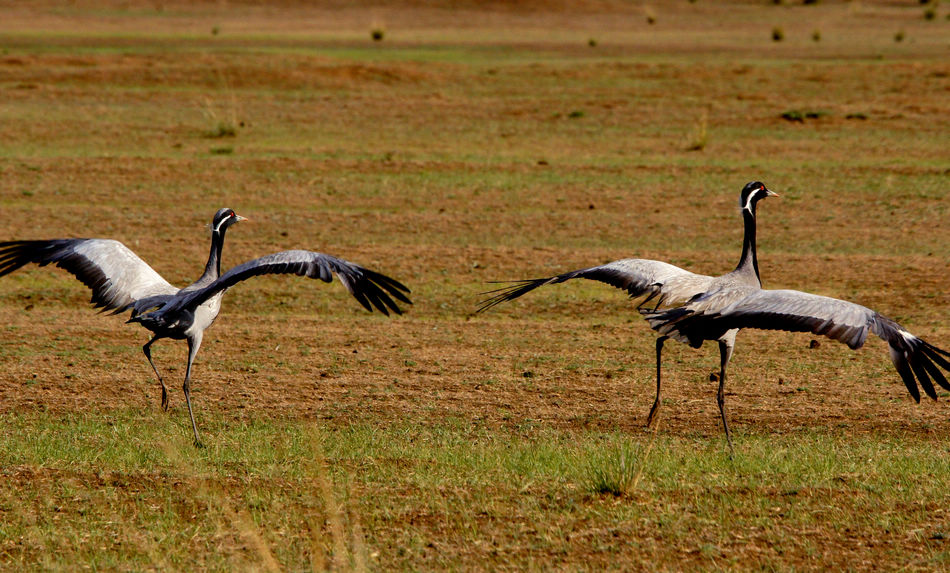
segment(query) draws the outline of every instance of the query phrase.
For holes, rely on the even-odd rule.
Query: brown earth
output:
[[[80,4],[68,11],[8,6],[5,29],[42,29],[67,52],[33,50],[33,36],[12,34],[0,64],[0,79],[8,106],[54,110],[77,106],[63,121],[45,121],[29,112],[6,125],[5,137],[34,147],[66,141],[93,141],[92,157],[26,155],[3,160],[5,237],[99,236],[123,239],[174,281],[184,284],[199,271],[206,247],[199,229],[214,207],[227,201],[256,221],[231,233],[226,263],[293,245],[303,236],[319,247],[381,269],[414,286],[416,306],[396,321],[367,316],[332,288],[312,302],[308,285],[277,280],[234,291],[199,356],[195,390],[199,413],[212,408],[235,415],[395,420],[452,416],[498,424],[530,419],[567,428],[615,428],[637,433],[652,399],[652,335],[617,292],[561,288],[557,306],[539,295],[484,316],[471,315],[484,281],[534,275],[632,255],[693,262],[694,271],[713,273],[727,271],[739,246],[732,188],[717,193],[711,208],[673,192],[677,184],[668,180],[651,190],[657,205],[639,214],[644,238],[664,234],[672,212],[685,219],[711,217],[728,237],[710,237],[708,230],[680,228],[690,242],[711,241],[711,249],[676,250],[676,236],[644,249],[615,231],[623,226],[627,199],[570,185],[554,194],[525,195],[518,203],[490,189],[480,200],[470,188],[440,191],[435,204],[415,192],[342,196],[329,190],[334,181],[365,172],[373,181],[397,174],[466,173],[477,179],[478,165],[435,159],[306,159],[293,147],[287,157],[237,156],[222,170],[216,161],[188,157],[213,144],[186,121],[159,128],[133,114],[152,104],[161,120],[168,104],[196,97],[163,89],[172,86],[242,101],[232,112],[271,122],[301,120],[254,90],[319,90],[348,97],[345,110],[361,128],[381,118],[419,124],[471,125],[492,113],[453,94],[478,84],[470,69],[448,64],[342,62],[336,57],[292,53],[276,62],[253,43],[233,39],[191,60],[171,52],[196,50],[206,39],[172,44],[159,36],[133,41],[108,35],[147,22],[166,34],[209,17],[226,30],[239,23],[279,39],[255,42],[311,46],[303,30],[357,29],[376,8],[303,8],[291,2],[278,11],[251,2],[226,9],[212,2],[178,14],[175,3],[120,3],[106,10],[114,17],[89,16]],[[850,200],[861,197],[845,189],[819,212],[835,225],[814,224],[815,209],[796,215],[800,202],[769,201],[763,208],[763,240],[780,235],[769,219],[780,217],[789,236],[776,252],[765,245],[762,265],[767,283],[848,297],[912,322],[920,334],[941,343],[948,334],[939,309],[947,307],[943,232],[933,227],[944,207],[921,219],[917,211],[882,211],[892,226],[839,223],[863,211]],[[5,278],[2,315],[8,335],[0,389],[0,410],[43,409],[59,411],[155,406],[157,387],[139,350],[146,334],[83,308],[84,289],[62,274],[31,270],[25,283]],[[911,405],[878,340],[856,354],[829,342],[813,349],[807,336],[749,332],[740,337],[728,399],[737,428],[779,432],[839,425],[843,432],[946,434],[950,401]],[[626,29],[616,21],[646,8],[592,1],[578,22],[575,3],[562,3],[549,10],[530,3],[460,4],[474,19],[468,42],[489,44],[520,26],[557,28],[562,35],[591,23],[604,30]],[[918,125],[946,104],[947,64],[928,59],[934,44],[925,41],[912,56],[899,53],[886,62],[889,84],[871,106],[895,103],[902,110],[889,127],[944,131],[946,121]],[[695,351],[669,346],[664,431],[717,436],[714,397],[715,350]],[[703,71],[686,61],[672,65],[609,63],[591,67],[579,54],[590,48],[562,46],[557,35],[532,49],[558,52],[572,64],[533,64],[537,76],[589,79],[637,70],[689,91],[696,80],[711,81],[723,66],[756,76],[754,66],[717,62]],[[801,229],[831,241],[869,231],[869,245],[893,243],[895,228],[931,235],[931,246],[896,242],[911,254],[794,253]],[[459,13],[422,4],[407,10],[381,4],[387,21],[417,30],[405,45],[426,41]],[[761,23],[763,11],[739,2],[732,13],[707,7],[671,9],[669,16],[687,34],[701,34],[712,13],[724,27],[744,14]],[[792,64],[792,74],[812,74],[812,82],[863,85],[876,80],[832,64],[813,71]],[[598,171],[631,176],[685,175],[682,167],[647,163],[625,167],[578,166],[596,180]],[[182,375],[183,349],[169,342],[155,347],[159,362],[173,380]],[[864,35],[886,27],[889,17],[910,17],[885,3],[866,8]],[[160,154],[154,159],[96,154],[96,141]],[[365,87],[392,86],[405,115],[389,113],[384,98],[361,95]],[[544,242],[601,236],[602,247],[528,246],[533,236]],[[331,131],[342,130],[332,102],[311,104],[308,112],[327,119]],[[548,167],[503,160],[495,172],[535,173]],[[688,56],[693,48],[663,34],[658,51]],[[535,130],[539,118],[509,109],[514,123]],[[843,41],[834,48],[855,58],[872,49]],[[887,176],[929,176],[913,167],[886,168]],[[608,55],[638,53],[636,40],[615,47]],[[78,20],[89,35],[56,36]],[[782,61],[784,47],[767,45],[769,61]],[[275,195],[271,173],[290,173]],[[832,118],[819,128],[831,132],[849,124]],[[172,15],[152,21],[141,13],[165,9]],[[848,12],[834,5],[826,17],[842,20]],[[916,94],[904,87],[926,76]],[[946,149],[929,149],[935,159],[946,158]],[[120,52],[88,50],[100,44]],[[518,232],[530,220],[531,237]],[[138,51],[121,53],[126,41]]]
[[[766,286],[801,289],[857,301],[902,321],[912,332],[949,347],[946,216],[948,148],[931,143],[949,130],[945,22],[931,26],[898,2],[822,3],[817,24],[792,7],[778,17],[754,2],[660,5],[565,2],[451,2],[452,10],[426,2],[358,4],[120,2],[0,4],[3,155],[0,159],[0,239],[96,235],[121,239],[174,283],[185,284],[201,271],[207,247],[201,226],[225,203],[253,219],[230,232],[225,265],[284,248],[315,248],[376,268],[411,285],[414,303],[405,316],[389,319],[366,313],[335,286],[274,277],[233,289],[198,358],[193,391],[198,421],[214,416],[237,421],[268,417],[318,421],[330,429],[355,422],[439,424],[450,418],[493,427],[542,424],[570,431],[615,430],[638,436],[653,398],[653,335],[620,293],[602,285],[562,285],[480,316],[472,313],[488,281],[537,276],[629,256],[660,258],[709,274],[731,270],[741,245],[734,197],[745,180],[761,177],[785,197],[761,205],[761,265]],[[30,269],[0,280],[0,413],[45,411],[64,416],[91,410],[158,409],[160,392],[140,349],[146,333],[86,307],[87,291],[60,270]],[[877,339],[858,352],[801,334],[743,332],[734,355],[727,396],[734,432],[780,434],[825,429],[845,436],[886,435],[943,443],[950,432],[950,398],[913,404]],[[719,361],[713,346],[696,351],[670,343],[666,351],[662,433],[720,439],[711,372]],[[372,25],[386,26],[386,46],[403,52],[461,46],[472,51],[439,59],[364,55]],[[156,361],[174,382],[184,375],[184,345],[167,341],[155,346]],[[705,108],[713,136],[702,160],[683,145]],[[786,109],[813,106],[829,115],[796,125],[780,117]],[[173,383],[171,416],[185,417],[183,399]],[[216,126],[234,120],[236,137],[216,137]],[[790,40],[772,44],[767,32],[780,24]],[[816,25],[822,28],[822,52],[806,40]],[[891,40],[897,29],[906,30],[907,43]],[[637,89],[615,88],[634,77]]]

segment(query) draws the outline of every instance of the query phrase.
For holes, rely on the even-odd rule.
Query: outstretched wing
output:
[[[393,299],[412,305],[407,295],[411,291],[398,281],[350,262],[321,253],[302,250],[292,250],[275,253],[246,262],[231,269],[208,286],[190,292],[171,303],[171,307],[162,308],[162,312],[173,311],[184,308],[193,309],[216,294],[252,277],[267,274],[293,274],[330,282],[334,273],[347,290],[368,310],[375,308],[387,316],[390,310],[398,314],[402,312]]]
[[[148,297],[173,294],[178,291],[132,251],[119,241],[104,239],[58,239],[54,240],[33,240],[0,242],[0,276],[8,274],[29,263],[34,263],[43,266],[52,263],[70,272],[93,291],[91,301],[98,309],[120,312],[136,301]]]
[[[931,398],[936,399],[936,392],[932,380],[949,391],[950,385],[940,368],[950,371],[949,353],[930,344],[906,331],[895,321],[861,305],[838,299],[791,290],[767,290],[749,289],[748,293],[725,305],[720,305],[711,300],[700,300],[672,310],[645,314],[652,327],[662,334],[669,335],[696,346],[704,340],[716,339],[732,329],[750,328],[815,333],[844,343],[854,350],[865,344],[869,331],[888,342],[891,359],[911,395],[919,402],[920,394],[917,382]]]
[[[482,301],[477,312],[481,312],[507,301],[515,299],[541,286],[559,283],[576,278],[582,278],[599,281],[627,291],[631,298],[646,296],[640,305],[657,298],[655,306],[672,303],[682,303],[703,292],[712,283],[713,277],[692,273],[671,264],[659,261],[642,259],[624,259],[602,265],[568,272],[553,277],[518,281],[509,286],[483,293],[492,296]]]

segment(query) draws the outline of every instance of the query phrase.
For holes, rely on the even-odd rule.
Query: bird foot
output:
[[[200,449],[204,448],[204,446],[202,442],[196,438],[193,443],[193,444],[196,449]]]
[[[163,386],[162,393],[162,397],[161,404],[163,411],[167,412],[169,405],[169,403],[166,389]]]

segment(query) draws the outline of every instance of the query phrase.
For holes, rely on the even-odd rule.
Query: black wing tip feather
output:
[[[896,355],[894,361],[898,372],[912,397],[919,403],[921,396],[918,384],[922,387],[927,396],[934,400],[938,398],[934,382],[945,390],[950,391],[950,383],[941,368],[950,372],[950,362],[944,357],[950,357],[950,353],[934,346],[921,339],[914,337],[908,340],[895,337],[891,344]]]
[[[389,316],[389,307],[392,307],[393,311],[399,314],[400,310],[392,300],[377,284],[371,281],[367,280],[361,286],[363,290],[362,293],[377,310],[386,316]]]
[[[352,292],[352,296],[367,310],[371,312],[373,311],[373,307],[363,292],[359,290],[354,289]]]
[[[928,361],[926,357],[922,356],[914,356],[909,360],[912,371],[920,385],[924,390],[927,396],[934,400],[938,400],[935,388],[927,372],[927,368],[923,365]]]
[[[921,397],[920,392],[915,379],[913,371],[907,359],[901,356],[901,360],[895,362],[895,366],[907,389],[916,402],[919,403]]]
[[[0,242],[0,277],[7,275],[28,264],[32,263],[42,266],[53,264],[71,273],[93,292],[89,303],[101,313],[111,311],[113,315],[122,311],[125,305],[124,301],[117,301],[105,296],[105,289],[111,284],[109,280],[98,267],[71,257],[74,253],[71,247],[88,239],[76,238],[75,239],[21,240]]]
[[[370,281],[383,289],[392,296],[407,304],[413,304],[407,295],[412,293],[409,288],[399,281],[381,273],[367,269],[360,269]]]
[[[18,240],[16,241],[7,241],[0,243],[0,276],[5,276],[32,262],[37,258],[35,254],[37,244],[43,241],[30,241]]]
[[[922,346],[927,350],[930,355],[939,357],[939,355],[950,358],[950,352],[946,351],[931,344],[921,339]],[[950,364],[946,368],[950,369]],[[941,357],[940,360],[944,360]]]
[[[479,293],[481,295],[494,295],[480,301],[475,313],[480,313],[490,309],[502,303],[516,299],[549,282],[552,278],[541,278],[539,279],[526,279],[514,281],[491,281],[491,284],[507,284],[507,286]]]
[[[404,312],[392,298],[409,305],[413,304],[407,295],[411,290],[399,281],[381,273],[357,266],[358,274],[350,277],[353,295],[368,311],[372,312],[374,308],[384,315],[389,316],[390,312],[400,315]]]

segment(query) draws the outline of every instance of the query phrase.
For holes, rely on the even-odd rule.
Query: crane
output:
[[[665,262],[645,259],[625,259],[544,278],[516,281],[508,286],[484,293],[491,296],[480,303],[478,313],[542,287],[577,278],[596,280],[627,291],[631,298],[638,299],[637,308],[659,336],[656,342],[656,395],[647,419],[647,426],[653,426],[660,407],[662,347],[669,337],[699,349],[705,341],[717,341],[720,353],[720,366],[717,399],[721,419],[730,450],[732,443],[725,403],[726,371],[734,350],[736,335],[743,328],[808,332],[825,336],[858,350],[871,332],[887,342],[891,359],[911,396],[920,403],[919,384],[930,398],[938,399],[933,382],[950,391],[950,384],[940,368],[950,372],[950,353],[928,343],[907,331],[895,321],[861,305],[837,299],[791,290],[767,290],[762,288],[756,252],[756,207],[760,200],[777,195],[758,180],[742,187],[739,200],[744,224],[744,238],[739,263],[733,271],[717,277],[695,274]]]
[[[181,289],[174,287],[125,245],[117,240],[93,238],[75,238],[44,240],[21,240],[0,242],[0,278],[32,262],[41,266],[53,264],[68,271],[92,290],[91,303],[102,310],[116,314],[131,310],[130,323],[139,323],[154,334],[142,350],[162,386],[162,410],[168,409],[168,395],[166,385],[151,356],[151,346],[160,339],[185,340],[189,347],[183,390],[194,434],[194,446],[201,447],[190,398],[190,386],[192,367],[206,329],[212,325],[220,311],[222,297],[229,288],[252,277],[267,274],[293,274],[330,282],[335,275],[351,295],[369,311],[375,309],[388,316],[390,312],[402,314],[396,300],[410,305],[409,289],[396,280],[348,261],[322,253],[304,250],[282,251],[245,262],[221,274],[221,257],[226,232],[233,224],[246,220],[228,207],[217,210],[212,220],[210,253],[203,273],[195,282]]]

